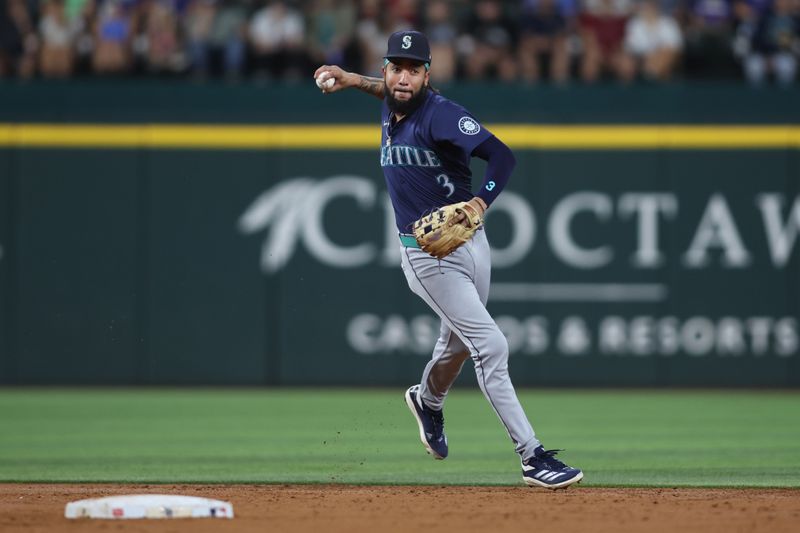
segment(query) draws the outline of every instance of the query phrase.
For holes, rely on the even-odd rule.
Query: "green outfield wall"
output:
[[[398,385],[416,382],[435,340],[439,322],[407,288],[399,264],[400,251],[378,162],[378,101],[359,94],[322,96],[308,87],[202,86],[112,83],[0,85],[0,384],[143,384]],[[517,385],[797,387],[800,383],[800,140],[800,92],[715,86],[529,88],[485,85],[443,88],[513,147],[519,164],[508,188],[491,209],[486,230],[494,249],[493,287],[489,305],[510,343],[512,375]],[[477,160],[472,167],[479,178],[485,167]],[[463,382],[474,382],[473,372],[465,370]]]

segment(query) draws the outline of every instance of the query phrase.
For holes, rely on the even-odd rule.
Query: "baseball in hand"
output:
[[[320,74],[316,79],[316,83],[319,88],[324,90],[331,89],[334,85],[336,80],[332,77],[330,73],[326,71]]]

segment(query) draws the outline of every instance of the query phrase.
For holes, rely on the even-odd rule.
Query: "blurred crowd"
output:
[[[388,35],[397,30],[412,28],[426,32],[431,42],[433,59],[432,80],[438,85],[461,79],[565,83],[591,83],[601,80],[658,82],[673,79],[747,79],[751,84],[774,83],[786,85],[795,83],[800,47],[800,0],[389,0],[0,0],[0,78],[60,78],[82,76],[156,76],[201,79],[305,81],[320,63],[336,64],[366,74],[379,75]]]

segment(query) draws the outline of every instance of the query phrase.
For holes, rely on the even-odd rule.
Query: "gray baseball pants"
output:
[[[508,371],[509,348],[506,339],[485,307],[488,298],[490,281],[490,251],[485,231],[480,230],[466,243],[442,260],[438,260],[418,248],[403,247],[401,265],[411,290],[423,299],[441,319],[441,331],[430,361],[423,372],[420,390],[421,396],[427,406],[436,410],[442,409],[447,393],[460,372],[467,357],[471,357],[474,363],[478,384],[514,443],[516,451],[524,461],[534,455],[534,448],[540,445],[513,388]]]

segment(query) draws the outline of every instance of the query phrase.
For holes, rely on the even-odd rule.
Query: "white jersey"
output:
[[[670,49],[677,50],[681,48],[683,41],[681,32],[675,20],[667,16],[661,16],[653,23],[646,22],[643,18],[637,16],[630,20],[626,28],[625,45],[626,50],[635,55],[646,55],[662,49]]]

